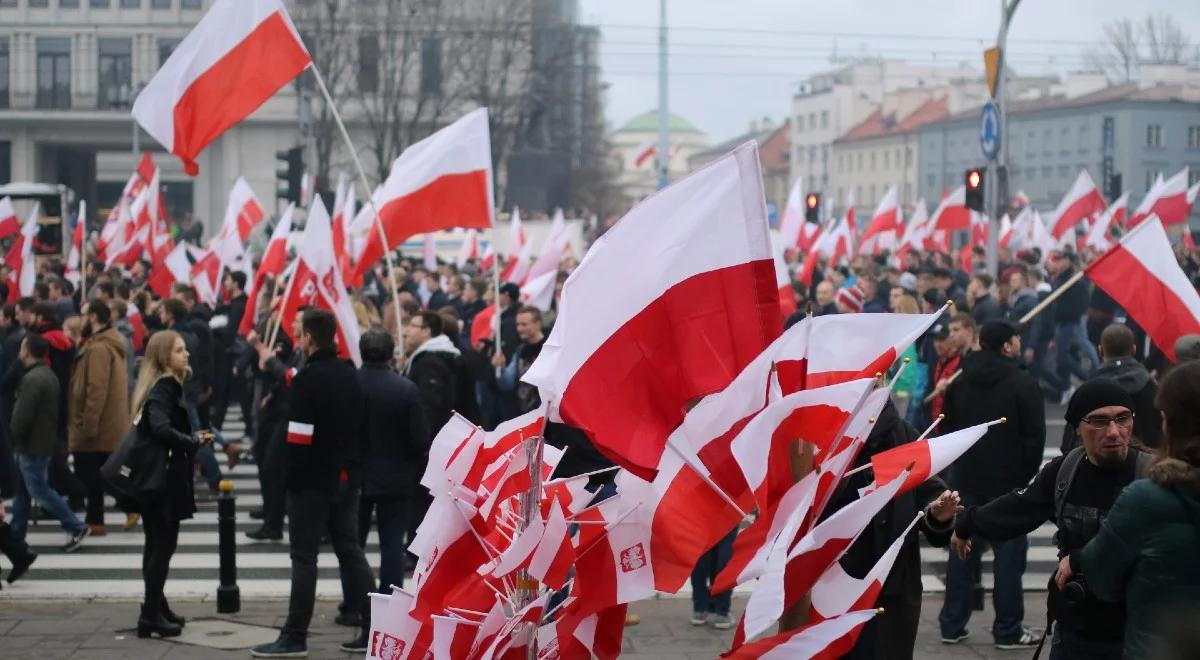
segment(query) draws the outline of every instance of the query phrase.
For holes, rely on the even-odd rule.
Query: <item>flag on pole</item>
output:
[[[780,233],[784,248],[794,250],[799,249],[807,251],[807,246],[802,245],[802,240],[806,223],[805,201],[802,192],[802,176],[794,182],[789,194],[782,217],[779,222]]]
[[[525,281],[530,264],[532,244],[527,238],[523,229],[519,209],[514,207],[511,215],[510,228],[510,236],[507,263],[499,275],[500,281],[520,283]]]
[[[18,233],[20,230],[21,224],[11,200],[8,196],[0,199],[0,239],[7,238]]]
[[[189,283],[192,266],[188,256],[189,243],[180,242],[167,254],[159,261],[153,264],[148,281],[149,286],[154,293],[161,298],[166,298],[170,296],[173,284],[177,282]]]
[[[1152,216],[1123,237],[1116,245],[1085,268],[1086,276],[1115,300],[1145,331],[1171,361],[1176,361],[1174,345],[1179,336],[1200,333],[1200,296],[1177,263],[1162,223]]]
[[[891,251],[896,248],[900,233],[904,231],[904,227],[900,214],[896,185],[891,185],[880,201],[871,219],[863,233],[859,249],[859,254],[867,254],[878,255],[885,249]]]
[[[246,336],[253,328],[259,303],[258,299],[268,278],[278,280],[287,262],[287,243],[290,235],[295,204],[290,204],[276,224],[265,250],[247,297],[246,306],[238,330],[239,334]]]
[[[1054,238],[1058,239],[1074,228],[1081,222],[1104,210],[1105,204],[1103,197],[1086,169],[1081,169],[1076,179],[1059,204],[1052,216],[1053,220],[1051,233]]]
[[[986,435],[990,424],[980,424],[945,435],[916,442],[910,442],[876,454],[870,458],[876,484],[889,483],[912,465],[907,480],[901,487],[898,493],[904,493],[922,484],[932,475],[942,472]]]
[[[946,231],[965,230],[971,227],[971,215],[966,206],[965,191],[965,186],[960,184],[943,199],[930,217],[930,226],[931,230]]]
[[[28,297],[33,295],[36,282],[37,271],[33,250],[33,245],[39,232],[38,219],[40,215],[40,204],[36,201],[11,248],[6,261],[10,270],[9,281],[9,301],[13,302],[22,297]]]
[[[1157,216],[1164,226],[1186,223],[1191,211],[1192,202],[1188,195],[1189,168],[1186,166],[1168,180],[1157,182],[1143,200],[1128,222],[1128,227],[1135,228],[1151,216]]]
[[[1129,196],[1129,192],[1125,191],[1117,200],[1100,214],[1090,229],[1086,237],[1085,246],[1100,251],[1108,250],[1112,245],[1112,227],[1121,225],[1126,214]]]
[[[195,177],[199,170],[196,159],[208,144],[252,113],[284,85],[294,79],[312,62],[281,0],[216,0],[194,29],[187,35],[138,96],[132,110],[133,116],[144,129],[169,151],[181,159],[188,174]]]
[[[813,624],[766,639],[738,647],[720,656],[727,660],[791,660],[803,658],[807,660],[835,660],[852,650],[862,627],[877,614],[876,609],[852,612]]]
[[[64,278],[78,286],[80,282],[83,269],[83,258],[85,246],[86,226],[86,200],[80,200],[76,223],[72,235]],[[86,300],[86,291],[82,296]]]

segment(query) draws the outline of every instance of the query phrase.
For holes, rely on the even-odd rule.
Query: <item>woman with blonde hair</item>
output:
[[[191,518],[196,509],[193,490],[192,467],[194,453],[203,443],[211,440],[211,434],[193,434],[188,412],[183,402],[183,382],[189,376],[188,361],[189,355],[182,337],[170,330],[155,333],[147,344],[131,404],[134,423],[140,435],[139,441],[147,453],[147,464],[154,466],[145,482],[147,487],[137,497],[136,506],[142,517],[145,540],[143,556],[144,601],[137,628],[138,637],[147,637],[155,633],[163,637],[178,636],[185,621],[171,612],[163,593],[170,561],[176,549],[181,520]]]

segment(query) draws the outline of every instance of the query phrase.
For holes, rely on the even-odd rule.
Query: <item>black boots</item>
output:
[[[183,617],[175,614],[170,608],[165,598],[160,609],[162,616],[165,620],[182,628],[186,623],[186,619]]]
[[[166,619],[163,615],[163,607],[157,607],[151,610],[143,604],[137,626],[137,637],[142,638],[147,638],[154,634],[164,637],[172,637],[180,635],[182,631],[181,626]]]

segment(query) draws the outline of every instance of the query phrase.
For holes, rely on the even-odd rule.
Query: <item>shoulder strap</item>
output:
[[[1055,483],[1054,497],[1056,521],[1061,519],[1066,502],[1066,496],[1079,466],[1084,456],[1084,451],[1082,447],[1077,447],[1068,452],[1059,467]]]

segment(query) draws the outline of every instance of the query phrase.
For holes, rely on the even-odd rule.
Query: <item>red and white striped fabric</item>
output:
[[[772,237],[772,254],[776,277],[776,284],[778,288],[781,319],[785,320],[798,311],[795,290],[792,285],[792,278],[785,259],[785,247],[783,242]]]
[[[854,239],[849,218],[842,218],[836,221],[832,227],[823,232],[815,248],[818,253],[828,258],[831,265],[837,265],[841,260],[851,258],[854,253]]]
[[[311,60],[281,0],[216,0],[202,19],[177,47],[136,99],[131,113],[151,136],[183,161],[186,172],[193,177],[198,173],[196,159],[204,148],[228,129],[249,116],[277,91],[311,64]]]
[[[85,245],[86,229],[86,200],[80,200],[75,228],[72,234],[64,278],[78,286],[81,280],[81,275],[83,267],[83,257]],[[3,221],[0,221],[1,226]]]
[[[457,618],[434,615],[432,619],[433,625],[433,635],[431,648],[433,660],[447,660],[461,658],[468,658],[473,645],[479,633],[480,623]],[[379,657],[385,660],[390,660],[389,656],[373,656],[368,653],[367,658]]]
[[[158,262],[153,264],[148,282],[152,291],[161,298],[170,297],[172,285],[177,282],[189,283],[192,266],[187,253],[188,243],[180,242],[164,257]]]
[[[407,148],[392,164],[389,176],[372,197],[374,208],[378,210],[388,244],[384,246],[378,230],[373,229],[367,236],[365,247],[355,267],[356,276],[360,276],[384,255],[385,250],[392,250],[412,236],[455,227],[484,228],[494,225],[492,163],[487,108],[478,108],[455,122]],[[360,211],[360,215],[374,213],[369,203]]]
[[[249,272],[250,260],[246,250],[246,242],[254,228],[265,219],[265,212],[250,186],[243,177],[239,177],[231,189],[222,228],[219,234],[209,245],[225,270]],[[214,281],[214,287],[219,286],[220,281]]]
[[[569,532],[569,524],[561,507],[555,506],[550,508],[550,512],[538,544],[531,556],[527,568],[530,576],[553,589],[562,589],[576,557]]]
[[[1126,191],[1111,205],[1099,215],[1087,234],[1085,246],[1100,251],[1104,251],[1112,247],[1112,227],[1121,225],[1127,211],[1129,192]]]
[[[419,484],[430,491],[432,495],[437,496],[447,491],[447,486],[461,485],[467,471],[466,467],[473,461],[483,440],[484,431],[459,414],[454,412],[448,421],[436,434],[429,448],[426,463],[426,469]],[[463,459],[457,472],[451,469],[452,463],[461,457]]]
[[[541,540],[546,527],[540,516],[535,514],[531,519],[529,524],[524,530],[520,530],[513,539],[511,544],[501,553],[494,564],[489,563],[481,566],[477,569],[477,573],[481,575],[489,574],[498,578],[502,578],[528,565],[532,555]]]
[[[773,637],[738,647],[722,655],[726,660],[793,660],[803,658],[807,660],[836,660],[852,650],[863,626],[876,615],[877,609],[852,612]]]
[[[1131,228],[1137,227],[1151,216],[1157,216],[1164,226],[1169,226],[1186,223],[1191,211],[1192,203],[1188,197],[1188,189],[1189,167],[1185,167],[1169,179],[1156,183],[1130,218],[1127,226]]]
[[[1013,235],[1013,222],[1007,213],[1001,217],[1000,225],[998,231],[998,245],[1003,248],[1009,248]]]
[[[1086,267],[1085,272],[1088,278],[1115,300],[1136,321],[1171,360],[1175,361],[1174,343],[1182,335],[1200,333],[1200,296],[1176,261],[1162,223],[1153,216],[1122,237],[1119,243]]]
[[[904,253],[915,250],[919,251],[926,249],[926,239],[930,229],[928,214],[924,198],[918,200],[914,208],[913,214],[904,227],[897,251],[897,256],[903,256]]]
[[[496,320],[497,304],[492,304],[487,307],[476,315],[472,321],[470,337],[472,346],[479,350],[485,340],[494,338],[497,329]]]
[[[757,148],[752,141],[637,205],[590,249],[564,286],[557,321],[541,352],[522,380],[539,387],[544,399],[551,398],[561,419],[585,432],[598,449],[623,467],[652,478],[670,432],[681,422],[687,402],[722,389],[777,335],[781,325]],[[629,264],[639,264],[638,277],[628,277]]]
[[[521,285],[523,287],[532,283],[532,281],[548,273],[557,273],[563,255],[570,246],[569,238],[563,214],[561,209],[556,209],[548,235],[537,258],[529,268]]]
[[[489,240],[486,249],[484,249],[482,254],[479,258],[479,268],[481,272],[486,273],[490,272],[496,265],[497,254],[494,249],[494,242]]]
[[[898,244],[900,235],[905,229],[898,202],[897,188],[894,184],[887,191],[881,199],[871,219],[863,233],[859,247],[858,254],[879,255],[883,250],[894,251]]]
[[[1093,181],[1086,169],[1081,169],[1076,179],[1059,204],[1052,216],[1053,220],[1051,233],[1057,240],[1081,222],[1104,210],[1105,202],[1101,193]]]
[[[287,263],[287,243],[290,236],[295,205],[290,204],[277,222],[265,249],[253,282],[247,294],[245,310],[237,332],[246,337],[253,328],[258,307],[258,299],[268,278],[278,279]]]
[[[944,435],[916,442],[907,443],[876,454],[871,457],[871,463],[876,483],[889,483],[905,470],[910,470],[907,480],[901,487],[900,494],[909,491],[923,483],[932,475],[942,472],[986,435],[989,425],[982,424]]]
[[[952,231],[969,229],[971,225],[970,213],[966,206],[965,191],[965,185],[959,185],[950,194],[942,199],[938,206],[930,217],[930,229],[940,231]]]
[[[421,529],[430,541],[427,549],[409,549],[420,558],[413,578],[416,590],[410,616],[424,623],[433,614],[442,612],[453,590],[465,581],[477,579],[476,568],[489,561],[490,556],[472,530],[468,521],[477,515],[475,508],[461,497],[439,497],[431,504]]]
[[[577,597],[569,613],[581,616],[601,611],[610,607],[648,598],[655,594],[650,514],[637,491],[646,492],[649,485],[626,473],[618,473],[618,490],[627,494],[609,499],[578,514],[574,520],[581,523],[576,543],[575,576],[571,594]]]
[[[521,288],[520,300],[523,305],[532,305],[545,312],[551,309],[558,281],[558,271],[550,271],[528,280]]]
[[[318,194],[309,210],[304,233],[296,262],[296,267],[284,296],[279,325],[290,334],[292,325],[300,307],[305,304],[332,312],[337,320],[337,343],[339,354],[350,358],[357,364],[362,363],[359,351],[359,328],[350,299],[329,247],[332,243],[329,216]],[[292,337],[293,341],[298,341],[299,337]]]
[[[514,207],[511,215],[510,226],[510,233],[507,263],[500,274],[501,281],[519,283],[525,281],[531,260],[532,244],[527,238],[522,225],[519,209]]]
[[[834,562],[812,588],[809,621],[815,623],[841,616],[855,610],[863,610],[873,607],[909,533],[924,514],[917,514],[905,529],[893,542],[868,573],[862,578],[855,578],[846,573],[839,562]]]
[[[481,257],[479,238],[479,231],[474,229],[468,229],[465,234],[459,250],[456,256],[455,263],[460,267],[464,265],[469,261],[473,259],[477,260]]]
[[[802,193],[802,178],[797,178],[790,190],[784,210],[779,222],[780,235],[785,249],[807,251],[807,247],[801,245],[804,226],[810,223],[806,223],[805,199]]]
[[[339,177],[333,212],[331,217],[332,247],[338,267],[343,276],[343,281],[349,283],[353,281],[353,267],[350,251],[351,233],[350,228],[355,215],[355,185],[342,173]]]
[[[593,660],[614,660],[620,655],[628,605],[622,604],[583,617],[566,615],[558,617],[554,623],[545,625],[539,632],[545,631],[546,642],[539,651],[538,660]]]
[[[310,423],[306,423],[294,421],[289,421],[287,429],[287,434],[286,439],[289,444],[308,446],[312,444],[313,440],[314,425]]]
[[[199,300],[212,306],[216,305],[218,298],[220,272],[223,266],[211,243],[209,248],[205,249],[202,257],[191,266],[189,277],[191,284],[195,290]]]
[[[8,196],[0,199],[0,239],[7,238],[18,233],[20,230],[21,224],[11,200]]]
[[[39,230],[38,221],[40,214],[40,203],[35,202],[28,216],[10,250],[6,260],[8,266],[10,270],[9,281],[9,301],[13,302],[22,297],[33,296],[37,278],[37,272],[36,263],[33,252],[33,246]]]

